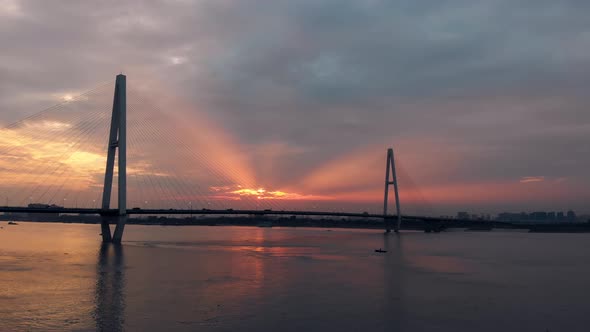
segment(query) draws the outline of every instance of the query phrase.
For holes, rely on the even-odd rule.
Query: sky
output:
[[[302,200],[329,201],[333,209],[378,209],[382,200],[386,149],[393,146],[400,171],[400,189],[403,202],[428,205],[431,214],[453,214],[462,209],[476,213],[572,209],[584,213],[590,212],[590,142],[590,120],[588,88],[590,81],[590,40],[589,1],[501,0],[410,1],[348,0],[284,0],[73,1],[65,2],[0,0],[0,125],[5,126],[80,94],[123,71],[130,85],[152,98],[175,128],[181,128],[200,151],[214,161],[202,167],[222,173],[227,183],[206,185],[206,190],[242,197],[239,189],[279,193],[282,206]],[[70,158],[104,169],[99,151],[91,156]],[[141,150],[147,156],[166,154],[165,144],[154,144]],[[10,146],[14,132],[3,131],[0,146]],[[136,174],[157,173],[154,165],[135,168]],[[187,163],[175,166],[175,175],[193,170]],[[58,122],[43,122],[54,130],[63,130]],[[101,182],[98,172],[92,185]],[[44,151],[60,148],[44,146]]]

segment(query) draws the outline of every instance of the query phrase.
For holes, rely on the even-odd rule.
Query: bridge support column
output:
[[[393,185],[396,205],[397,218],[397,222],[394,226],[395,232],[398,232],[401,226],[401,217],[400,204],[398,192],[398,182],[396,174],[395,162],[393,149],[389,148],[387,151],[386,172],[385,179],[384,204],[383,215],[387,234],[391,231],[391,220],[388,216],[388,203],[389,189],[390,185]]]
[[[103,242],[111,242],[120,243],[122,238],[124,227],[127,219],[126,210],[126,75],[119,74],[116,78],[111,122],[105,174],[102,202],[102,209],[106,212],[110,207],[111,196],[114,168],[115,155],[118,148],[118,202],[117,223],[114,234],[112,238],[109,223],[110,217],[106,216],[102,217],[101,225]]]

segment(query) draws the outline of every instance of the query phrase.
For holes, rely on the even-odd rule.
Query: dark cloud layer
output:
[[[362,148],[416,140],[409,151],[401,147],[400,155],[420,161],[422,151],[432,151],[427,142],[437,142],[437,153],[426,159],[428,163],[444,160],[445,153],[459,157],[461,162],[440,166],[441,173],[423,177],[416,165],[417,182],[426,187],[431,184],[518,181],[522,177],[539,176],[570,181],[573,187],[590,187],[586,170],[590,168],[590,119],[588,89],[590,81],[590,26],[588,1],[511,0],[399,1],[361,0],[265,0],[137,1],[65,2],[0,0],[0,122],[9,123],[57,102],[62,94],[83,91],[123,70],[139,85],[152,81],[206,111],[236,137],[248,153],[273,165],[257,169],[280,184],[303,175],[326,162]],[[556,207],[584,208],[590,189],[576,201],[560,201]]]

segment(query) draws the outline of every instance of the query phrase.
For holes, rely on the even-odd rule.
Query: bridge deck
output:
[[[288,215],[311,216],[355,217],[362,218],[384,218],[384,215],[380,214],[342,212],[320,211],[298,211],[276,210],[250,210],[228,209],[223,210],[207,209],[194,210],[186,209],[135,209],[126,209],[127,215],[191,215],[189,214],[198,215]],[[70,214],[86,214],[109,215],[114,215],[118,214],[118,209],[75,208],[39,208],[17,207],[0,207],[0,212],[19,213],[47,213]],[[389,215],[386,218],[394,218],[397,216]]]

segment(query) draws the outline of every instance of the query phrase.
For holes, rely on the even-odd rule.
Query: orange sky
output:
[[[130,206],[169,206],[177,208],[264,208],[287,209],[296,206],[346,208],[348,203],[354,203],[356,209],[378,211],[382,204],[385,163],[385,144],[374,144],[319,163],[302,176],[292,178],[282,183],[269,183],[268,179],[255,177],[261,168],[274,173],[273,158],[264,158],[264,165],[244,152],[248,150],[238,139],[203,112],[177,100],[164,97],[159,100],[177,112],[167,112],[146,108],[132,92],[129,104],[129,136],[128,177]],[[80,122],[50,116],[25,121],[18,126],[0,130],[0,149],[6,154],[0,161],[0,176],[7,194],[5,198],[13,205],[35,202],[87,206],[98,206],[102,187],[105,161],[106,133],[110,116],[107,112],[97,117],[101,123],[83,142],[65,134],[80,127]],[[397,167],[403,211],[411,212],[426,204],[436,213],[436,206],[467,206],[506,202],[526,204],[531,201],[550,202],[554,195],[574,198],[585,193],[563,178],[553,179],[533,175],[506,181],[486,181],[452,182],[445,180],[461,162],[461,152],[441,154],[443,143],[423,138],[400,140],[396,146]],[[258,153],[280,157],[276,152],[277,144],[265,144],[258,147]],[[297,201],[309,203],[290,204]]]

